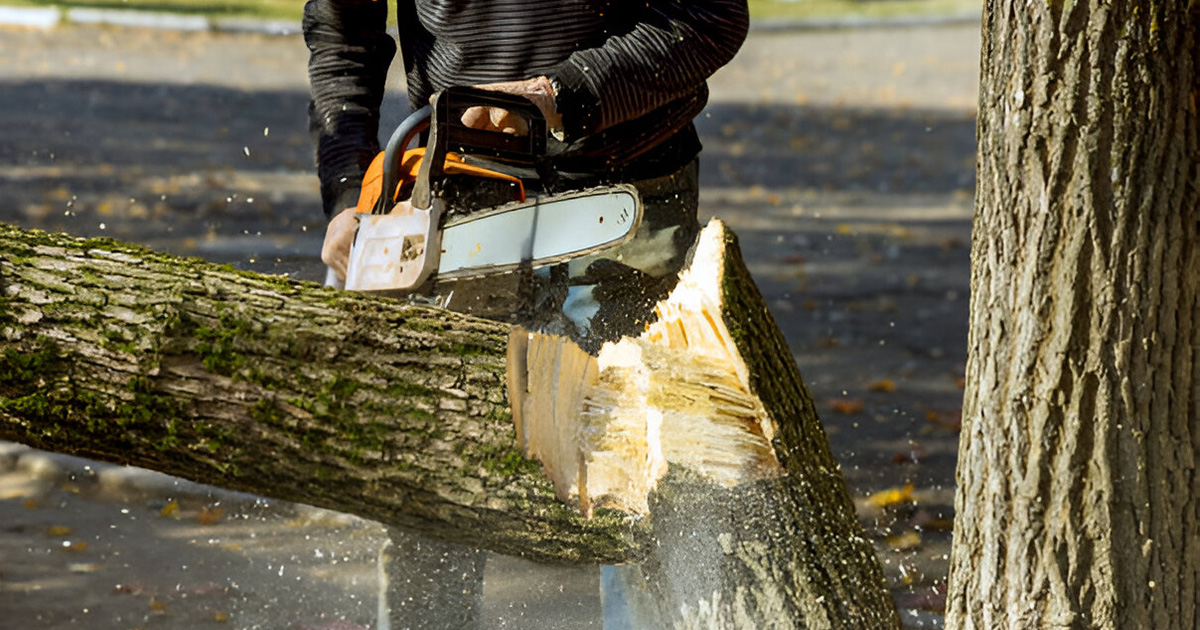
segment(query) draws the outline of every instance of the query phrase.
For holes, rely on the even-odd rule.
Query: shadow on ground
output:
[[[817,401],[834,450],[856,496],[913,483],[917,500],[895,514],[863,502],[863,517],[878,542],[890,578],[901,596],[932,597],[911,606],[936,608],[949,542],[954,460],[965,351],[971,192],[974,186],[974,117],[954,111],[720,103],[714,103],[696,120],[703,139],[701,216],[718,215],[739,234],[747,262],[790,344]],[[307,130],[307,94],[298,90],[250,91],[217,87],[92,80],[0,81],[0,222],[85,236],[111,236],[179,254],[196,255],[254,270],[316,280],[323,274],[317,256],[323,225]],[[397,93],[386,100],[384,129],[389,131],[408,107]],[[916,545],[888,538],[922,531]]]

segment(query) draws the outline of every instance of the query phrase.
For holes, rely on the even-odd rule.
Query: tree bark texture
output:
[[[202,482],[353,513],[433,538],[549,561],[616,563],[639,561],[666,627],[777,628],[896,628],[900,624],[871,545],[862,534],[848,492],[789,350],[750,277],[732,236],[716,221],[701,234],[711,250],[706,271],[690,281],[707,296],[701,306],[676,305],[686,318],[704,323],[688,333],[682,325],[625,342],[664,362],[593,369],[598,389],[628,377],[660,389],[643,393],[662,434],[713,407],[703,399],[740,400],[715,436],[737,432],[762,441],[773,465],[758,471],[759,455],[741,459],[751,471],[746,482],[715,483],[734,476],[724,459],[730,444],[709,439],[713,450],[699,453],[681,436],[661,435],[665,477],[646,499],[648,516],[631,517],[628,510],[563,501],[571,488],[555,488],[542,463],[525,458],[529,435],[519,436],[505,394],[506,382],[520,382],[526,398],[562,383],[562,373],[534,365],[514,379],[509,338],[532,339],[501,325],[437,309],[266,277],[192,260],[182,260],[106,240],[82,240],[0,227],[0,437],[42,448],[146,467]],[[603,430],[621,424],[601,401],[614,398],[593,390],[588,414],[565,413],[571,423],[587,415],[594,424],[563,447],[578,459],[580,443],[603,445],[648,439]],[[667,364],[683,375],[677,385],[656,381]],[[698,348],[713,348],[739,368],[706,358]],[[535,403],[525,408],[524,427],[554,425],[530,415]],[[722,370],[739,375],[705,387]],[[548,382],[529,383],[534,373],[549,373]],[[724,330],[717,338],[694,331]],[[558,395],[555,409],[571,406]]]
[[[352,513],[433,537],[545,560],[622,562],[633,555],[636,525],[613,511],[587,519],[558,500],[536,462],[525,459],[517,447],[504,391],[508,327],[431,307],[417,306],[170,257],[106,240],[85,241],[0,226],[0,437],[40,448],[144,467],[209,484]]]
[[[949,628],[1197,628],[1200,618],[1200,312],[1200,3],[1176,1],[1100,2],[1026,2],[990,0],[985,7],[979,128],[978,188],[973,243],[970,337],[947,621]]]

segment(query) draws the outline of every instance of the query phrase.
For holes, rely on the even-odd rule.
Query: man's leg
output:
[[[562,310],[586,333],[582,345],[594,353],[603,342],[640,333],[653,316],[653,307],[673,289],[699,234],[697,161],[670,176],[636,183],[644,205],[644,221],[633,240],[613,252],[606,252],[603,258],[588,262],[583,275],[594,284],[577,284],[571,287]],[[657,605],[639,565],[601,567],[601,598],[604,630],[655,630],[663,627]]]
[[[391,528],[390,540],[380,552],[380,609],[378,630],[471,630],[480,626],[486,552],[460,545],[437,541]]]

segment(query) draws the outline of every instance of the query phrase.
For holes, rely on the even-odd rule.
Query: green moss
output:
[[[126,337],[120,329],[106,328],[101,333],[106,342],[105,346],[109,348],[117,348],[118,346],[127,345],[127,341]]]
[[[61,428],[59,424],[69,419],[72,414],[76,400],[69,390],[57,388],[47,391],[39,391],[23,396],[8,398],[0,398],[0,410],[17,417],[30,420],[34,425],[38,426],[40,431],[52,431],[56,432]]]
[[[360,384],[352,380],[343,378],[337,375],[322,394],[321,397],[333,402],[341,403],[347,401],[361,388]]]
[[[384,392],[385,397],[394,400],[402,400],[416,398],[432,398],[438,393],[433,389],[418,383],[406,382],[402,381],[389,386]]]
[[[0,389],[0,395],[4,395],[6,391],[21,392],[30,385],[45,380],[52,379],[62,374],[67,366],[61,357],[57,347],[53,342],[44,338],[35,339],[34,348],[20,347],[7,347],[0,356],[0,374],[5,374],[4,387]]]
[[[537,474],[541,473],[541,466],[537,461],[526,458],[514,450],[511,450],[496,460],[485,461],[485,468],[494,474],[506,476]],[[493,464],[488,466],[489,461]]]
[[[473,453],[460,452],[457,444],[455,450],[462,456],[481,467],[489,473],[496,476],[505,477],[541,474],[541,464],[534,460],[526,458],[510,445],[497,442],[483,445]]]
[[[435,319],[413,318],[405,318],[395,322],[407,329],[414,332],[421,332],[433,334],[440,334],[448,330],[449,326],[446,322]]]
[[[296,397],[292,397],[285,400],[289,404],[311,414],[316,414],[316,407],[313,402],[305,398]]]
[[[178,428],[177,419],[173,418],[166,422],[166,435],[159,438],[156,444],[154,444],[154,448],[160,452],[164,452],[172,450],[178,447],[180,441],[178,433]]]
[[[250,414],[253,419],[268,426],[281,427],[287,426],[280,409],[276,403],[271,399],[267,398],[261,398],[252,405],[250,409]]]
[[[253,368],[252,369],[244,370],[243,374],[248,382],[256,384],[269,391],[279,391],[285,388],[289,384],[284,380],[279,378],[261,369]]]
[[[324,442],[324,436],[315,431],[306,431],[301,437],[300,441],[302,449],[307,450],[313,450],[319,448]]]
[[[462,357],[471,356],[490,355],[491,353],[488,349],[476,344],[471,344],[455,343],[442,349],[449,354]]]
[[[234,462],[222,462],[216,464],[217,469],[224,475],[232,478],[236,478],[241,476],[240,470]]]
[[[92,237],[79,240],[75,245],[85,250],[97,250],[139,256],[158,256],[152,250],[133,244],[117,240],[110,237]]]
[[[119,427],[127,427],[135,425],[152,426],[166,420],[168,424],[168,434],[174,435],[175,421],[184,415],[182,405],[172,397],[155,390],[153,382],[147,376],[132,376],[127,383],[127,390],[133,394],[132,401],[120,403],[115,410],[115,420]]]
[[[187,321],[183,322],[183,334],[192,336],[198,342],[195,349],[206,369],[215,374],[230,377],[235,377],[246,362],[246,358],[238,351],[239,339],[253,333],[253,324],[248,320],[238,317],[227,308],[218,313],[218,322],[214,327]]]
[[[308,400],[296,398],[288,399],[289,403],[313,414],[313,423],[319,428],[303,433],[302,442],[325,452],[330,452],[324,447],[328,438],[318,433],[327,431],[348,446],[347,451],[338,451],[355,463],[362,463],[369,454],[380,454],[385,446],[388,432],[386,426],[363,423],[358,416],[362,402],[355,399],[362,386],[358,382],[338,376],[333,379],[320,393]]]
[[[146,376],[132,376],[125,386],[128,396],[107,396],[83,389],[74,382],[70,362],[62,356],[54,342],[39,338],[29,347],[7,347],[0,356],[0,373],[8,375],[0,392],[0,409],[28,422],[31,437],[59,435],[62,431],[76,432],[83,430],[95,435],[124,430],[137,425],[139,437],[157,441],[165,426],[165,440],[155,445],[162,450],[173,448],[178,443],[177,418],[182,415],[179,405],[172,397],[154,391],[152,382]]]
[[[411,406],[403,406],[398,410],[401,415],[412,420],[418,421],[431,430],[422,432],[414,429],[414,434],[421,435],[435,439],[440,439],[444,437],[445,433],[440,429],[441,423],[441,419],[436,415],[430,412],[420,408]]]

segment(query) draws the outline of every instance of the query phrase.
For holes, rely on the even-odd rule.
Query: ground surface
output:
[[[936,627],[946,568],[965,346],[979,25],[952,26],[754,33],[736,60],[713,79],[711,105],[698,121],[706,148],[702,162],[702,218],[719,215],[740,235],[743,250],[817,400],[832,443],[908,620],[913,626]],[[321,277],[315,256],[323,228],[306,129],[305,49],[300,38],[70,27],[46,31],[0,30],[0,221],[81,235],[110,235],[170,251],[308,279]],[[37,453],[10,452],[0,457],[0,628],[367,628],[374,622],[375,554],[384,536],[378,525],[328,513],[133,476]],[[536,568],[517,560],[497,559],[489,565],[487,597],[492,628],[599,628],[596,570]],[[910,484],[911,499],[882,510],[870,495]],[[406,108],[399,89],[387,102],[392,125]]]

